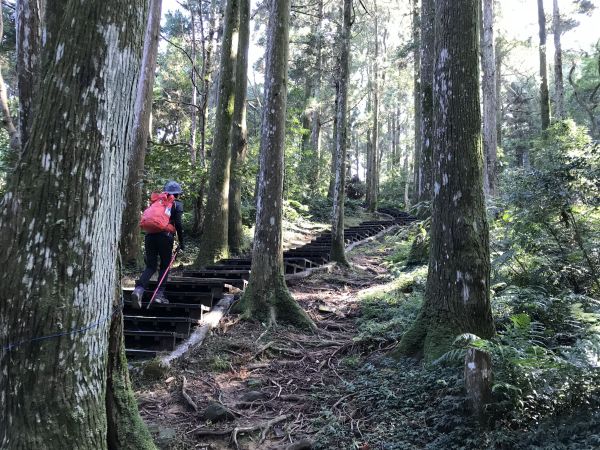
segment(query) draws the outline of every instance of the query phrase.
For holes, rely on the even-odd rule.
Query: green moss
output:
[[[461,332],[450,325],[442,321],[435,322],[431,319],[423,345],[424,359],[426,363],[430,363],[439,358],[453,348],[453,343],[455,339]]]
[[[330,257],[331,257],[331,261],[334,262],[343,267],[347,268],[351,267],[346,257],[346,254],[343,246],[339,247],[335,244],[332,248],[332,249]]]
[[[412,243],[412,244],[406,263],[407,266],[413,266],[418,265],[427,264],[429,257],[429,247],[430,241],[429,234],[422,227],[420,231],[416,236]]]
[[[168,371],[168,367],[163,364],[160,359],[154,358],[144,364],[142,371],[144,377],[149,380],[157,380],[163,378]]]
[[[231,367],[229,359],[227,356],[216,355],[211,358],[209,363],[209,367],[212,371],[219,372],[223,372],[228,371]]]
[[[301,329],[312,330],[316,329],[315,324],[294,299],[289,292],[282,276],[277,276],[271,284],[263,289],[257,289],[251,278],[249,284],[244,293],[243,298],[234,306],[234,312],[240,313],[244,319],[257,320],[269,326],[274,326],[278,324],[288,324],[297,327]]]
[[[113,447],[109,445],[109,449],[120,450],[155,450],[156,448],[146,425],[143,421],[139,414],[138,407],[133,391],[131,389],[128,377],[118,376],[120,377],[113,378],[112,387],[115,406],[115,425],[117,437],[117,445]]]
[[[119,340],[116,352],[109,357],[109,371],[107,379],[106,409],[107,415],[107,445],[109,450],[155,450],[156,448],[146,425],[139,414],[137,402],[131,386],[122,334],[110,338]],[[111,328],[114,332],[114,327],[120,328],[122,323],[112,324]]]
[[[422,350],[427,334],[427,324],[420,312],[418,317],[404,334],[399,344],[390,355],[392,357],[396,359],[407,356],[412,356],[417,354]]]

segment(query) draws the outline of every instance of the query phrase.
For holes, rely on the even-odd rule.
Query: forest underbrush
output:
[[[406,267],[412,243],[388,237],[388,244],[397,249],[385,259],[395,280],[361,297],[355,342],[360,352],[355,358],[356,370],[352,379],[342,384],[332,397],[348,397],[344,411],[324,416],[318,436],[319,448],[407,449],[418,448],[443,449],[508,449],[513,448],[542,449],[591,449],[600,446],[600,372],[598,366],[600,303],[592,298],[568,293],[556,297],[539,290],[498,283],[492,303],[498,336],[488,341],[469,335],[458,336],[455,348],[431,364],[425,366],[419,358],[391,359],[389,353],[418,314],[423,297],[427,273],[426,265]],[[494,374],[493,402],[487,406],[485,423],[481,424],[471,416],[464,388],[464,355],[469,345],[485,349],[492,354]]]
[[[284,327],[266,329],[262,324],[244,321],[233,315],[228,316],[202,346],[166,372],[136,369],[134,380],[141,411],[160,447],[171,449],[283,449],[306,448],[333,449],[538,449],[588,449],[600,446],[600,320],[600,305],[592,285],[586,293],[544,284],[540,274],[529,270],[529,279],[518,265],[544,257],[530,255],[514,241],[508,242],[505,215],[492,227],[493,267],[492,306],[498,336],[487,341],[472,335],[458,336],[453,349],[427,366],[418,357],[394,359],[389,356],[418,313],[423,300],[428,267],[411,259],[411,248],[415,237],[425,231],[422,223],[355,248],[349,254],[351,269],[335,267],[289,284],[291,293],[318,326],[315,334]],[[464,357],[467,347],[483,348],[492,355],[494,375],[493,402],[487,406],[484,424],[473,418],[468,408],[463,379]],[[523,256],[519,261],[503,255],[506,247]],[[308,237],[314,228],[300,224],[293,225]]]

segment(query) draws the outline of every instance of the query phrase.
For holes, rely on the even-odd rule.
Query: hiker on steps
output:
[[[172,257],[174,237],[176,231],[180,251],[184,250],[182,223],[183,205],[178,199],[182,191],[180,184],[174,181],[168,181],[164,187],[163,194],[153,193],[151,197],[151,206],[144,211],[140,225],[145,232],[145,256],[146,268],[136,282],[136,286],[131,296],[132,304],[134,308],[140,309],[144,292],[157,269],[157,259],[160,259],[160,268],[158,277],[160,281],[165,273],[163,282],[153,301],[160,303],[168,303],[164,291],[168,276],[167,269]]]

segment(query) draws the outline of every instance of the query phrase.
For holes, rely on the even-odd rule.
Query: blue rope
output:
[[[103,323],[114,317],[117,313],[117,312],[121,311],[124,304],[124,300],[121,292],[121,303],[113,312],[103,319],[101,319],[96,322],[87,325],[81,328],[69,331],[42,336],[36,337],[7,345],[2,348],[2,352],[6,351],[9,352],[15,348],[19,347],[25,344],[52,339],[68,335],[77,334],[99,327]]]

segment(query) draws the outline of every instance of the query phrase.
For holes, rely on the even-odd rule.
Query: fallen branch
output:
[[[253,360],[263,353],[275,343],[272,341],[270,341],[259,349],[260,350],[256,351],[250,359],[251,360]]]
[[[198,407],[187,392],[186,393],[187,384],[187,380],[185,376],[183,377],[182,390],[182,394],[187,403],[197,412],[198,412]]]
[[[234,300],[234,296],[230,294],[224,294],[224,296],[202,319],[200,324],[187,340],[182,343],[172,352],[161,359],[161,363],[166,366],[170,366],[171,362],[181,357],[202,344],[202,343],[210,331],[217,326],[222,318],[229,309]]]

